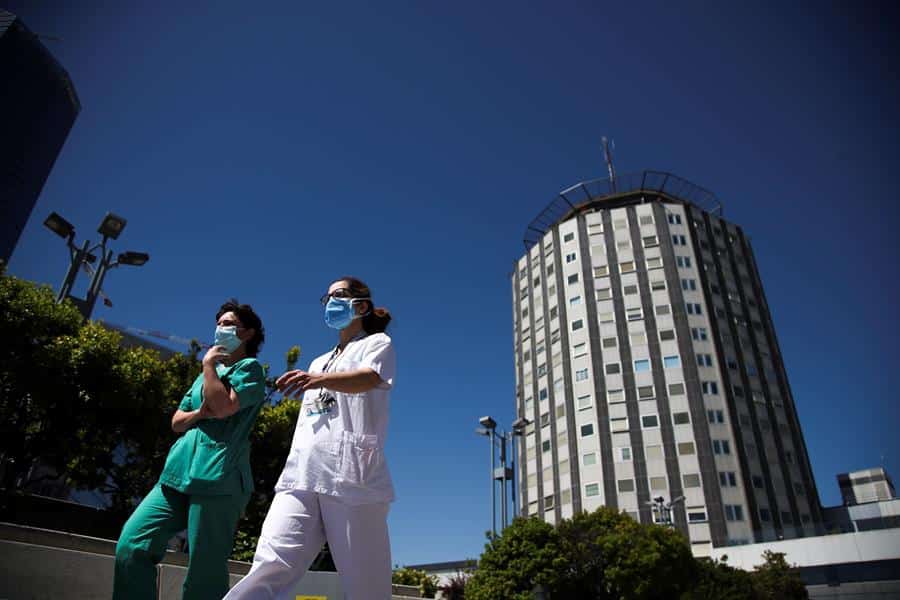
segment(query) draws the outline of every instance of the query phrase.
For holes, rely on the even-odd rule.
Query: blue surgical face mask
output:
[[[367,298],[360,298],[344,299],[332,297],[328,300],[325,309],[325,322],[330,328],[341,330],[345,328],[355,319],[364,315],[356,315],[353,306],[354,301],[359,300],[367,300]]]
[[[230,353],[234,352],[243,342],[237,335],[237,326],[217,326],[215,332],[214,345],[222,346]]]

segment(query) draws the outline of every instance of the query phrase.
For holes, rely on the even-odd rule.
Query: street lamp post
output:
[[[76,305],[86,320],[90,318],[98,296],[102,293],[103,282],[108,271],[121,265],[141,266],[149,260],[149,254],[129,251],[119,254],[113,261],[113,251],[106,248],[108,239],[117,239],[127,224],[127,220],[112,213],[107,213],[97,230],[102,236],[101,242],[91,248],[90,240],[85,240],[81,247],[77,247],[74,242],[75,232],[74,226],[56,212],[52,212],[43,224],[54,233],[65,239],[70,253],[70,264],[57,297],[57,302],[61,302],[68,298]],[[70,294],[79,271],[83,265],[93,264],[97,259],[95,250],[100,250],[100,263],[93,272],[86,299],[77,298]]]
[[[667,527],[674,527],[675,525],[672,519],[672,507],[685,500],[684,496],[680,496],[666,503],[664,496],[657,496],[645,504],[650,505],[654,516],[654,522]]]
[[[513,500],[513,514],[517,515],[515,456],[517,450],[515,438],[521,435],[529,421],[519,418],[512,425],[512,431],[508,433],[496,431],[497,423],[491,416],[484,416],[479,421],[483,428],[476,429],[476,433],[489,437],[491,456],[491,490],[492,522],[491,529],[492,539],[496,537],[496,485],[499,481],[501,485],[501,532],[508,524],[508,509],[507,482],[510,483]],[[507,452],[508,444],[512,451],[512,468],[507,466]],[[498,467],[495,461],[495,446],[499,446],[500,462]]]

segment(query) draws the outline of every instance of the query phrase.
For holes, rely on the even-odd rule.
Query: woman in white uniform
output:
[[[308,371],[294,370],[283,374],[275,384],[288,397],[302,392],[302,403],[291,449],[262,529],[251,569],[224,598],[228,600],[292,599],[293,590],[327,540],[348,600],[388,600],[391,596],[391,560],[386,518],[394,493],[384,454],[390,391],[394,380],[396,361],[391,339],[384,332],[391,318],[386,309],[373,307],[370,290],[361,280],[345,276],[331,284],[323,299],[326,325],[338,330],[338,345],[312,362]]]

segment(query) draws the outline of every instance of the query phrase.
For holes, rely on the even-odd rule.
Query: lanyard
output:
[[[315,402],[315,410],[309,408],[307,411],[308,416],[320,414],[325,414],[331,411],[336,402],[334,395],[327,389],[322,386],[319,390],[317,398]],[[325,364],[321,372],[326,374],[332,367],[336,368],[337,364],[337,360],[343,353],[339,344],[337,344]],[[348,345],[365,337],[368,333],[362,332],[346,343]]]

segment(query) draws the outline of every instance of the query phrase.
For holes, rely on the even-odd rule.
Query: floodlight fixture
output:
[[[127,251],[119,254],[117,258],[117,263],[132,266],[142,266],[150,259],[149,254],[141,252]]]
[[[106,238],[117,239],[125,227],[127,223],[126,219],[110,212],[108,212],[102,221],[97,231]]]
[[[531,421],[523,417],[518,417],[511,425],[512,430],[515,435],[522,435],[523,432],[527,425],[531,424]]]
[[[479,419],[479,423],[485,428],[489,430],[495,430],[497,423],[493,418],[489,416],[485,416]]]
[[[74,237],[75,229],[73,225],[56,212],[52,212],[44,221],[44,226],[62,238],[67,239]]]

